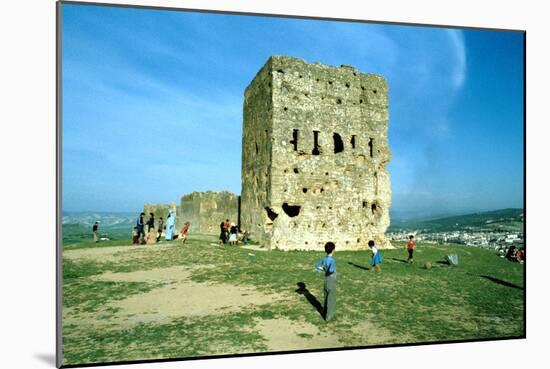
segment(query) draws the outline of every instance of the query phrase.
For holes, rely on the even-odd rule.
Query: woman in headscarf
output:
[[[170,208],[169,213],[166,222],[165,239],[169,241],[171,241],[173,238],[175,226],[175,216],[174,211]]]

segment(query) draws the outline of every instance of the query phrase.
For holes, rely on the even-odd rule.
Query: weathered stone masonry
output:
[[[389,176],[386,167],[391,157],[387,139],[388,119],[388,93],[386,80],[381,76],[361,73],[349,66],[333,67],[316,63],[308,64],[302,60],[288,57],[271,57],[258,73],[245,91],[242,154],[241,227],[251,231],[258,240],[269,248],[287,249],[322,249],[325,242],[330,240],[336,243],[338,249],[365,249],[369,239],[374,239],[380,247],[391,247],[384,234],[389,224],[389,210],[391,198]]]
[[[226,219],[230,219],[231,222],[238,223],[238,196],[230,192],[225,191],[219,192],[214,192],[208,191],[206,192],[195,192],[185,195],[181,199],[181,216],[182,222],[190,221],[190,232],[209,234],[220,234],[219,224]]]

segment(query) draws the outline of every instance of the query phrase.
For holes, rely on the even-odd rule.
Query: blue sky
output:
[[[362,72],[385,75],[389,84],[389,144],[394,156],[388,167],[392,183],[392,212],[404,214],[442,214],[523,206],[523,35],[519,33],[259,17],[63,4],[63,57],[62,198],[64,211],[139,211],[146,202],[156,203],[179,202],[180,196],[191,191],[227,190],[240,194],[242,114],[243,91],[270,55],[287,55],[331,65],[351,64]]]

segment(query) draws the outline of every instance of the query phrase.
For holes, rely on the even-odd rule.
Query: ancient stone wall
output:
[[[391,202],[390,178],[386,168],[391,156],[388,144],[388,89],[386,80],[379,75],[364,74],[349,66],[333,67],[316,63],[308,64],[302,60],[288,57],[271,57],[258,73],[245,91],[242,154],[242,188],[241,219],[242,227],[250,230],[254,237],[269,248],[322,250],[325,243],[330,240],[336,243],[338,249],[366,249],[368,240],[372,239],[381,247],[391,247],[384,234],[389,224],[389,210]]]
[[[190,221],[190,231],[205,234],[219,234],[220,230],[219,226],[221,222],[229,218],[231,222],[238,223],[238,205],[239,199],[237,195],[227,191],[215,192],[207,191],[209,192],[195,192],[185,195],[181,199],[181,210],[183,222]]]

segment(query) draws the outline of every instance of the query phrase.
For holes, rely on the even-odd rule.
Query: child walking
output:
[[[370,246],[371,251],[371,255],[372,259],[371,263],[372,269],[371,267],[371,272],[375,270],[381,271],[380,262],[381,264],[381,254],[376,247],[374,242],[375,241],[371,240],[368,243],[369,248]]]
[[[408,258],[408,263],[411,264],[413,263],[413,253],[416,246],[415,242],[413,241],[414,237],[414,235],[410,235],[409,238],[409,240],[407,244]]]
[[[315,264],[316,269],[324,273],[324,317],[327,322],[334,318],[336,301],[336,263],[334,257],[335,244],[332,242],[327,242],[324,247],[325,251],[327,255]]]

